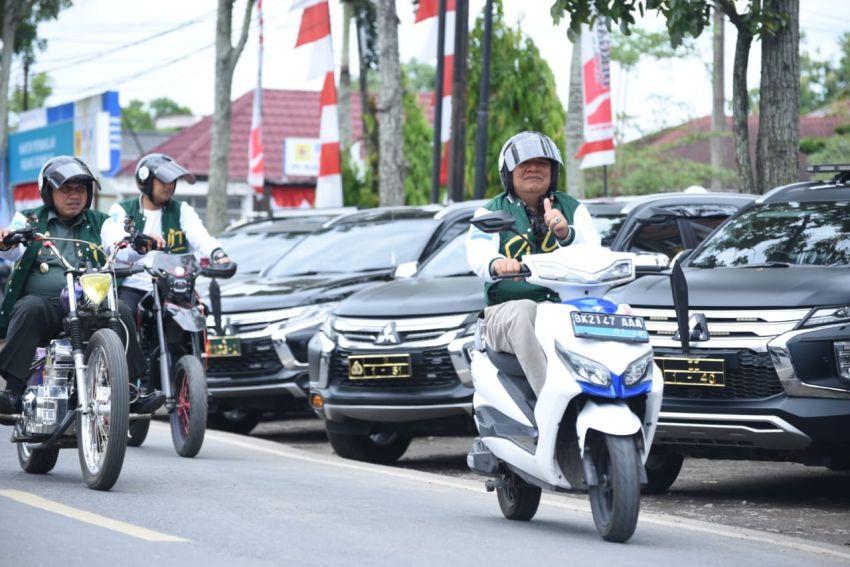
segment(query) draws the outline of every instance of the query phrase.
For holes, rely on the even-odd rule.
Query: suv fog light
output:
[[[835,342],[834,347],[836,359],[836,366],[840,377],[850,382],[850,342],[846,341],[842,341],[840,342]]]
[[[324,403],[323,398],[318,393],[313,393],[310,397],[310,403],[312,407],[316,410],[322,410]]]

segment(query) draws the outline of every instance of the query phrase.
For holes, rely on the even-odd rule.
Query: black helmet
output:
[[[499,170],[502,187],[509,194],[514,194],[512,173],[517,165],[534,158],[545,158],[552,162],[550,186],[548,190],[551,194],[557,188],[559,173],[559,167],[563,165],[559,149],[552,139],[542,133],[534,131],[524,131],[513,136],[504,143],[499,155]]]
[[[164,183],[171,183],[183,178],[190,184],[194,184],[197,178],[180,165],[169,156],[161,153],[153,153],[145,156],[138,162],[135,172],[135,177],[137,188],[145,195],[150,197],[153,189],[153,178],[155,177]]]
[[[47,208],[54,211],[53,192],[65,183],[72,182],[81,183],[87,187],[87,200],[85,208],[92,208],[94,187],[100,187],[96,179],[86,164],[81,160],[73,156],[57,156],[50,159],[44,164],[39,173],[38,182],[41,197]]]

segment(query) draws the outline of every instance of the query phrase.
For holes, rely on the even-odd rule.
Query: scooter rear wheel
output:
[[[538,487],[530,485],[513,473],[509,472],[502,477],[504,485],[496,489],[498,501],[503,515],[508,519],[518,521],[527,521],[533,518],[539,506],[542,490]]]
[[[590,500],[593,517],[598,533],[607,541],[623,543],[634,534],[638,519],[640,500],[640,458],[633,438],[609,435],[597,435],[591,444],[591,460],[597,476],[598,484],[589,488]]]

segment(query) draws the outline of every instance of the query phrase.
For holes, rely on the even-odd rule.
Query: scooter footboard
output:
[[[580,450],[583,457],[586,438],[589,430],[593,430],[606,434],[618,436],[630,436],[640,432],[642,444],[641,451],[644,462],[646,453],[644,436],[641,421],[624,402],[618,400],[607,403],[598,403],[593,400],[588,399],[577,416],[576,427]]]

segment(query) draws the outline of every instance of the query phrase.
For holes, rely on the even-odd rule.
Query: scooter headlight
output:
[[[631,386],[638,383],[644,379],[651,375],[653,362],[653,358],[652,353],[648,353],[631,363],[626,369],[623,375],[623,378],[626,386]]]
[[[556,340],[556,351],[561,359],[577,374],[579,379],[599,386],[608,387],[611,383],[611,373],[605,366],[568,350]]]

